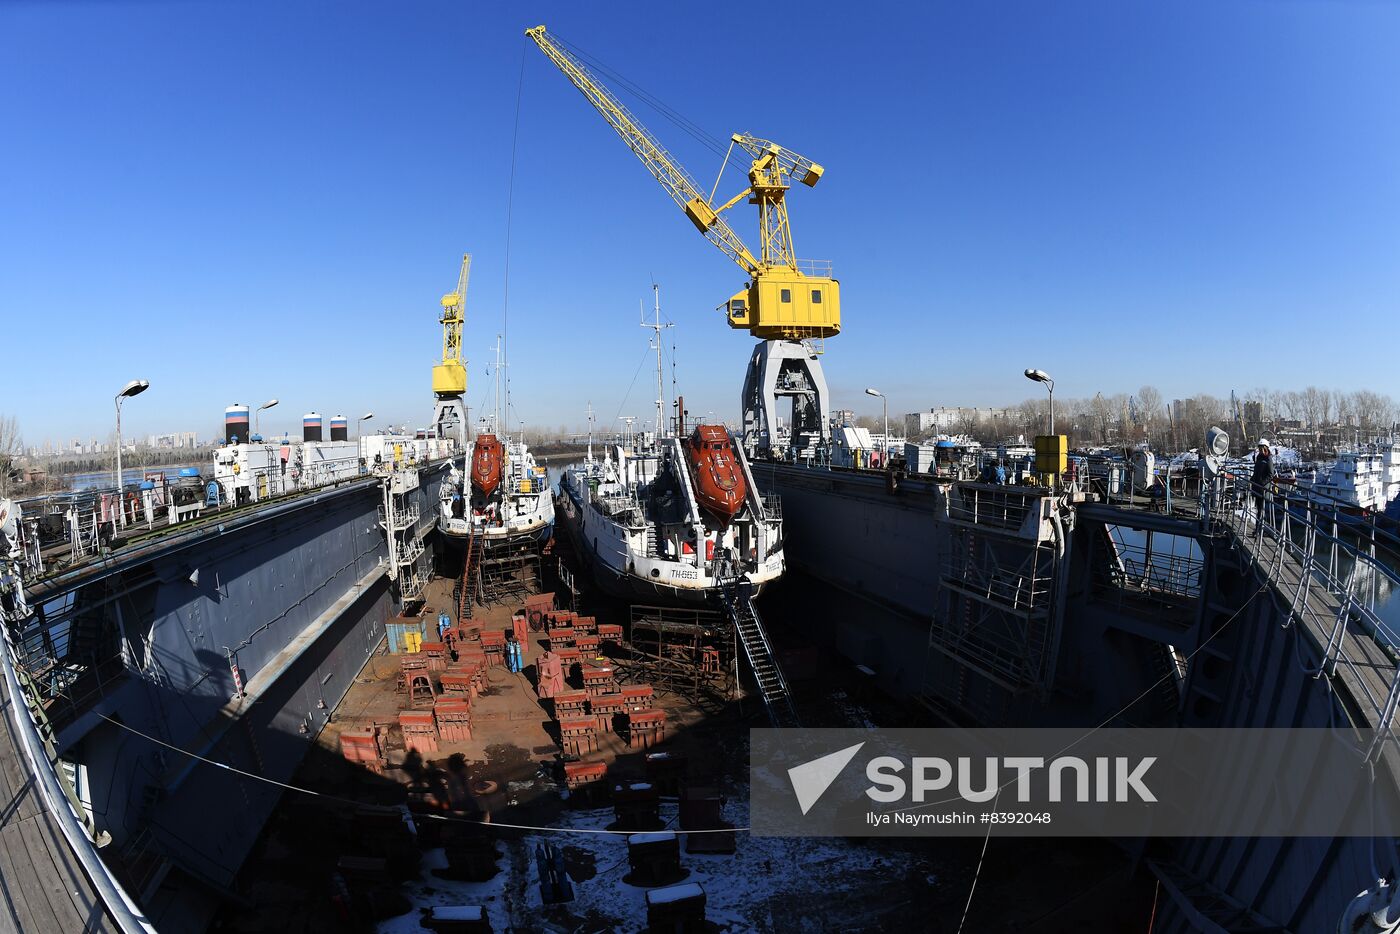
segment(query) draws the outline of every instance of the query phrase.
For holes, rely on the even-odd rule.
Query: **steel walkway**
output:
[[[22,710],[14,710],[10,692],[4,680],[0,678],[3,712],[4,739],[0,744],[0,796],[5,801],[0,824],[0,932],[21,932],[25,934],[70,934],[74,932],[117,932],[122,930],[107,911],[77,859],[31,773],[30,762],[15,733],[12,717],[25,715]]]
[[[1262,523],[1255,520],[1247,491],[1238,486],[1217,500],[1212,523],[1231,534],[1240,553],[1288,616],[1289,624],[1301,626],[1318,648],[1322,660],[1314,674],[1327,677],[1346,690],[1363,721],[1354,725],[1377,731],[1370,753],[1373,760],[1385,753],[1400,765],[1400,744],[1391,729],[1400,698],[1400,638],[1377,613],[1377,581],[1384,580],[1389,590],[1398,583],[1395,572],[1376,556],[1376,531],[1363,528],[1349,531],[1330,510],[1317,510],[1311,503],[1300,507],[1297,500],[1270,496]]]

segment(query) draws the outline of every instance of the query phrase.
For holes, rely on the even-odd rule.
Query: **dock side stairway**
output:
[[[716,579],[721,583],[722,601],[725,611],[734,625],[736,633],[756,680],[772,725],[778,728],[794,728],[800,725],[787,685],[768,639],[752,595],[752,586],[747,577],[726,564],[720,563],[717,567]]]

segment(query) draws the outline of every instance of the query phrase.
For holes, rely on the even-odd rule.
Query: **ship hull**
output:
[[[612,565],[602,558],[596,539],[583,530],[580,505],[566,491],[560,493],[557,503],[556,527],[565,529],[573,549],[583,563],[589,576],[602,591],[620,600],[657,605],[698,608],[710,605],[720,598],[720,588],[713,586],[676,587],[656,579],[651,579]],[[760,594],[769,581],[765,579],[753,582],[753,594]]]
[[[550,514],[530,523],[517,526],[477,529],[475,534],[482,535],[486,551],[508,550],[522,546],[538,547],[550,539],[554,530],[554,516]],[[440,520],[439,526],[444,540],[450,547],[461,548],[471,539],[473,533],[465,520]]]

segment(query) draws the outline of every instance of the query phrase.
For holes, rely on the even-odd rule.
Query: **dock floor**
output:
[[[613,806],[569,797],[552,773],[560,749],[547,727],[552,718],[525,675],[491,668],[486,692],[472,701],[472,740],[442,744],[431,759],[465,789],[482,779],[497,783],[498,793],[471,803],[490,811],[493,823],[529,826],[530,830],[493,829],[499,872],[483,883],[446,878],[448,862],[441,846],[425,846],[419,872],[396,886],[378,918],[356,917],[348,928],[332,907],[328,882],[340,857],[356,852],[337,815],[355,803],[398,804],[407,798],[403,748],[391,742],[390,766],[381,777],[345,761],[339,750],[340,732],[395,719],[407,702],[396,690],[399,660],[380,648],[323,731],[293,784],[320,794],[287,793],[238,881],[255,908],[226,911],[215,929],[230,932],[363,930],[395,934],[421,933],[423,912],[433,906],[481,905],[495,931],[639,932],[646,930],[646,887],[630,884],[627,836],[601,833],[615,823]],[[708,928],[725,932],[956,931],[983,841],[973,838],[944,841],[758,838],[739,832],[731,855],[689,853],[682,834],[681,862],[687,882],[699,882],[706,891]],[[1142,897],[1124,871],[1120,853],[1106,842],[992,841],[967,930],[1000,930],[1013,921],[1026,934],[1142,929],[1138,926],[1083,926],[1084,919],[1135,918]],[[654,749],[686,757],[688,782],[719,788],[725,821],[741,829],[748,825],[748,728],[768,725],[759,702],[696,705],[686,697],[657,689],[656,705],[667,712],[666,739]],[[537,848],[545,842],[561,848],[573,900],[545,906],[536,865]],[[586,760],[607,762],[610,780],[644,778],[644,755],[610,734]],[[513,606],[477,607],[473,617],[487,628],[508,628]],[[434,580],[425,596],[431,606],[451,606],[451,580]],[[659,829],[679,830],[679,803],[662,797]],[[839,680],[822,679],[823,693],[810,697],[813,710],[830,709]],[[626,607],[587,606],[601,622],[620,622]],[[543,634],[533,633],[526,669],[540,654]],[[420,819],[420,839],[432,830]],[[640,677],[635,667],[623,679]]]

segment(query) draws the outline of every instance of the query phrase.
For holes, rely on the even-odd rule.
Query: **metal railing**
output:
[[[63,841],[55,839],[53,846],[68,846],[104,908],[124,934],[154,934],[154,928],[96,851],[111,841],[108,833],[99,830],[79,795],[69,770],[60,766],[55,731],[48,718],[45,703],[38,687],[27,675],[19,660],[14,634],[27,618],[28,610],[21,593],[9,609],[0,604],[0,668],[11,703],[5,713],[15,734],[16,748],[7,754],[22,756],[29,763],[17,762],[16,767],[32,776],[36,792],[59,829]],[[0,553],[0,582],[12,587],[19,577],[19,565]],[[55,885],[54,879],[38,879],[41,885]],[[73,879],[63,883],[71,887]]]
[[[794,260],[797,270],[805,276],[809,276],[831,278],[833,273],[833,262],[829,260],[798,258]]]
[[[945,566],[945,579],[997,606],[1026,614],[1049,610],[1053,581],[1052,572],[1040,573],[1034,555],[1024,556],[1017,566],[1004,566],[994,553],[985,549],[974,558],[961,549],[953,549]]]
[[[1104,566],[1101,572],[1105,582],[1137,593],[1195,600],[1201,595],[1201,583],[1204,566],[1204,555],[1189,537],[1163,534],[1147,531],[1141,533],[1141,540],[1133,540],[1124,535],[1110,535],[1116,560]]]
[[[762,518],[767,521],[777,521],[783,519],[781,498],[776,494],[761,495],[762,511]]]
[[[1304,624],[1317,640],[1322,658],[1314,674],[1331,678],[1344,671],[1348,676],[1348,690],[1376,733],[1368,754],[1373,761],[1385,741],[1397,741],[1390,728],[1400,701],[1400,632],[1377,611],[1394,595],[1400,595],[1400,539],[1378,525],[1378,517],[1350,513],[1346,503],[1313,492],[1303,493],[1284,485],[1254,486],[1247,477],[1225,472],[1202,495],[1210,526],[1235,535],[1247,560],[1287,600],[1288,624]]]
[[[1034,488],[978,483],[962,482],[957,484],[949,498],[949,515],[953,520],[1015,532],[1022,530],[1028,517],[1037,509],[1046,491],[1042,488]]]
[[[155,508],[164,513],[147,522],[138,490],[93,489],[75,493],[52,494],[18,501],[23,512],[20,535],[24,556],[20,569],[26,585],[57,571],[67,569],[106,552],[117,538],[136,539],[192,528],[274,501],[324,490],[361,479],[362,474],[335,476],[314,483],[309,475],[296,482],[283,482],[280,476],[262,486],[257,483],[262,469],[243,475],[251,479],[250,496],[241,500],[231,493],[231,478],[201,477],[199,490],[200,512],[174,523],[173,516],[178,482],[165,484]],[[40,521],[47,515],[63,515],[62,538],[45,544],[40,538]],[[211,498],[209,486],[215,485],[218,491]]]
[[[397,564],[402,565],[415,563],[424,554],[425,548],[424,540],[420,538],[411,538],[404,543],[402,548],[397,555]]]
[[[410,503],[398,508],[394,508],[392,517],[384,506],[378,507],[379,520],[384,528],[399,532],[418,523],[420,516],[420,507],[415,503]]]

